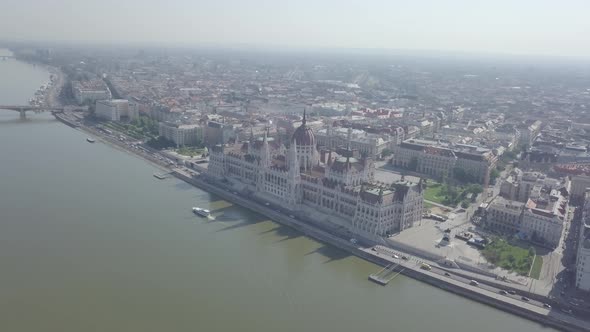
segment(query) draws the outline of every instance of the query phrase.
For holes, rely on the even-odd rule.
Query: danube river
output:
[[[103,331],[147,332],[152,331],[426,331],[549,331],[536,323],[502,312],[402,276],[395,279],[385,288],[369,282],[367,276],[379,267],[307,238],[289,229],[175,179],[157,180],[151,175],[158,170],[144,161],[101,143],[86,143],[86,135],[57,122],[48,114],[30,114],[26,120],[20,120],[17,112],[0,111],[0,323],[3,331],[58,331],[62,332]],[[48,80],[48,73],[39,68],[12,60],[0,61],[0,104],[24,104],[37,88]],[[194,216],[190,210],[193,205],[212,209],[217,220],[210,221]]]

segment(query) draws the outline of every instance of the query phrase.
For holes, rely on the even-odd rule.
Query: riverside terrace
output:
[[[460,279],[465,277],[456,276],[456,280],[446,280],[450,278],[444,274],[435,262],[433,262],[433,271],[424,271],[419,268],[408,266],[402,273],[433,285],[481,302],[489,304],[499,309],[503,310],[570,331],[590,330],[587,326],[587,322],[560,312],[560,310],[544,308],[542,304],[533,297],[530,302],[524,302],[516,298],[508,298],[498,293],[499,289],[489,285],[481,285],[481,291],[477,287],[469,285],[469,279],[466,283]],[[198,172],[183,167],[182,169],[174,169],[174,174],[187,182],[192,183],[210,192],[215,193],[235,204],[235,200],[244,200],[243,206],[256,210],[278,222],[290,224],[294,221],[300,221],[291,216],[281,213],[276,206],[267,207],[263,204],[256,204],[240,195],[233,194],[230,187],[223,189],[227,184],[217,182],[213,185],[199,180]],[[341,234],[343,230],[321,220],[316,220],[313,225],[306,222],[300,227],[294,224],[293,227],[312,237],[331,244],[347,251],[353,246],[348,239],[349,234]],[[146,154],[141,150],[134,149],[117,140],[110,140],[105,133],[95,130],[90,127],[81,126],[80,129],[89,131],[98,136],[102,136],[105,141],[150,160],[151,155]],[[379,254],[372,251],[368,246],[369,254],[362,250],[353,250],[354,254],[378,264],[391,264],[380,260]],[[483,277],[472,274],[469,278],[479,280]],[[451,279],[454,273],[463,273],[462,270],[451,271]],[[205,170],[202,165],[195,165],[201,172]],[[522,294],[526,294],[526,287],[522,287]],[[359,239],[359,244],[365,244],[365,240]],[[410,260],[412,264],[416,261],[417,257]],[[344,237],[335,238],[339,234]],[[166,166],[162,169],[171,169]],[[507,284],[502,284],[502,288]]]
[[[175,169],[173,174],[179,178],[220,196],[227,200],[249,208],[276,221],[287,225],[311,237],[330,244],[381,266],[389,266],[393,263],[398,264],[401,273],[429,284],[512,313],[567,331],[590,331],[588,322],[571,316],[554,309],[538,299],[530,299],[520,295],[507,294],[504,290],[505,285],[497,286],[495,282],[483,281],[479,285],[470,280],[472,274],[467,278],[463,275],[455,275],[435,266],[429,271],[422,269],[425,261],[415,258],[408,258],[405,262],[395,257],[395,254],[402,255],[402,253],[385,248],[386,252],[382,252],[381,246],[367,247],[359,246],[346,240],[346,234],[341,234],[341,230],[319,220],[312,221],[307,219],[284,214],[275,206],[269,206],[253,201],[233,192],[231,187],[223,189],[225,185],[208,177],[204,177],[187,169]],[[361,243],[370,243],[370,240],[362,239]]]

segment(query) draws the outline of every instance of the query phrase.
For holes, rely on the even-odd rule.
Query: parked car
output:
[[[530,300],[530,299],[524,296],[522,296],[521,299],[526,302],[529,302]]]
[[[550,307],[552,306],[547,303],[543,303],[543,306],[546,308],[552,308]]]
[[[508,294],[505,290],[501,290],[500,289],[499,294],[503,295],[507,295]]]

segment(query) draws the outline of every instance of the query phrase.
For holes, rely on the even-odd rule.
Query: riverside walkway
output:
[[[445,275],[445,271],[432,263],[433,267],[431,271],[420,269],[421,261],[410,260],[403,261],[398,264],[402,274],[422,281],[443,289],[492,306],[501,310],[509,312],[567,331],[590,331],[590,323],[554,309],[544,307],[542,302],[534,300],[523,301],[519,296],[513,297],[500,294],[501,289],[488,285],[473,286],[468,279],[455,275]],[[173,174],[183,180],[234,203],[242,206],[264,215],[277,222],[293,228],[312,238],[339,248],[357,256],[382,266],[389,266],[399,260],[390,255],[381,254],[372,250],[372,246],[362,246],[353,244],[345,238],[333,234],[339,234],[336,229],[325,229],[321,226],[297,219],[276,211],[256,201],[244,198],[235,193],[229,188],[223,189],[218,182],[210,183],[206,181],[206,177],[175,168]],[[376,244],[368,239],[363,239],[358,242]]]

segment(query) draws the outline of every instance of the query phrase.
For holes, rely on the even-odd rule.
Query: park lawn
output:
[[[455,206],[461,202],[463,198],[460,198],[461,193],[465,191],[465,188],[461,186],[457,187],[459,194],[455,200],[456,201],[448,201],[447,197],[443,190],[444,186],[443,184],[429,180],[426,189],[424,193],[424,199],[430,201],[447,206]]]
[[[114,122],[105,122],[104,126],[109,128],[123,133],[133,138],[137,139],[141,139],[145,138],[145,136],[143,132],[139,132],[136,127],[135,127]]]
[[[543,258],[540,256],[536,256],[534,260],[533,265],[531,271],[530,277],[538,280],[540,277],[542,267],[543,263]]]
[[[441,204],[445,198],[441,191],[442,187],[441,183],[436,183],[430,184],[430,180],[429,182],[425,192],[424,193],[424,199],[430,201]]]
[[[527,276],[530,270],[534,255],[534,251],[509,244],[505,239],[497,239],[489,244],[481,251],[484,257],[491,263],[504,269],[516,272],[521,275]],[[542,267],[542,260],[539,261]]]
[[[200,156],[203,152],[204,149],[200,148],[185,146],[176,150],[177,153],[183,155],[192,157],[196,156]]]

